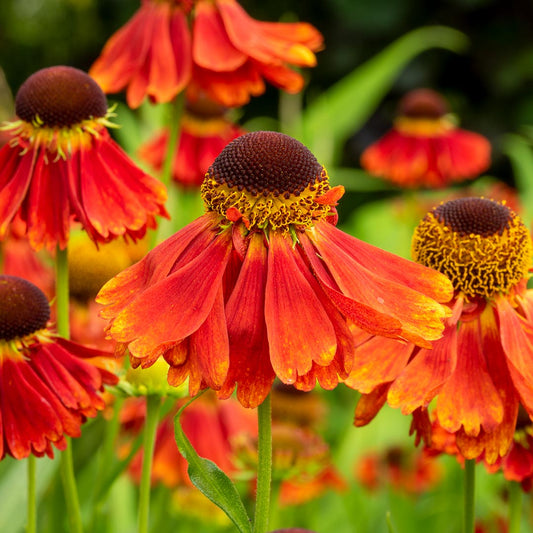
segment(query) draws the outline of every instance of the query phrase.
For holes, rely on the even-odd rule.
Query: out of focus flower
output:
[[[257,434],[257,419],[253,412],[245,409],[234,400],[222,402],[216,400],[213,395],[205,394],[186,408],[180,418],[181,427],[194,448],[200,456],[214,461],[226,474],[231,475],[238,471],[239,467],[235,457],[233,442],[240,439],[240,435]],[[174,411],[161,420],[157,430],[152,471],[152,484],[161,483],[170,488],[181,486],[193,487],[187,472],[188,464],[179,452],[174,437]],[[145,414],[146,406],[144,398],[127,399],[121,413],[121,423],[140,431]],[[131,462],[129,472],[135,480],[140,481],[142,462],[142,451]]]
[[[346,378],[352,364],[355,337],[362,332],[409,340],[424,346],[441,336],[446,309],[436,302],[450,299],[453,287],[443,275],[363,243],[337,229],[335,206],[342,193],[342,187],[330,188],[326,171],[305,146],[288,136],[273,132],[257,132],[244,135],[231,142],[214,161],[201,188],[208,212],[156,247],[142,260],[106,283],[97,300],[105,306],[101,316],[109,320],[108,335],[130,350],[133,365],[149,366],[162,355],[170,365],[168,381],[177,387],[188,378],[191,395],[206,387],[219,391],[219,397],[227,398],[238,384],[237,397],[246,407],[255,407],[266,398],[275,377],[302,390],[312,390],[317,380],[323,388],[332,389],[338,384],[339,376]]]
[[[393,407],[400,407],[404,414],[415,414],[414,427],[423,438],[431,437],[431,428],[426,411],[431,401],[436,398],[433,416],[444,430],[455,434],[456,443],[463,456],[468,459],[482,457],[491,464],[508,452],[512,442],[520,402],[531,417],[533,412],[533,291],[526,289],[533,252],[529,232],[519,217],[503,203],[481,198],[462,198],[441,204],[428,213],[415,230],[412,248],[414,260],[448,275],[455,288],[455,297],[451,304],[453,315],[448,319],[443,338],[435,342],[432,350],[377,337],[363,341],[356,351],[352,372],[346,383],[364,393],[356,410],[356,425],[364,425],[372,419],[386,401]]]
[[[163,185],[137,168],[110,136],[107,127],[112,126],[105,95],[96,83],[84,72],[67,66],[56,66],[37,71],[23,83],[16,96],[16,112],[19,119],[2,127],[11,134],[11,141],[0,150],[0,239],[5,238],[11,221],[18,215],[26,225],[26,234],[33,249],[38,250],[44,246],[50,249],[66,247],[72,222],[78,221],[94,242],[106,242],[120,236],[129,237],[134,240],[143,237],[147,229],[156,227],[156,216],[167,214],[164,208],[166,193]]]
[[[81,433],[81,426],[87,417],[93,417],[104,408],[104,402],[100,394],[104,383],[115,383],[116,377],[91,363],[109,358],[109,353],[89,349],[56,336],[48,327],[50,308],[46,296],[34,285],[20,277],[1,275],[0,280],[0,422],[0,458],[8,454],[17,459],[24,458],[31,454],[38,456],[46,455],[53,456],[53,444],[62,451],[66,445],[65,436],[78,437]]]
[[[362,153],[361,164],[370,174],[385,178],[402,187],[444,187],[453,182],[457,182],[476,177],[490,166],[490,142],[482,135],[458,128],[450,116],[446,102],[438,93],[428,89],[420,89],[408,93],[400,103],[393,129]]]
[[[178,148],[174,156],[172,171],[172,176],[175,181],[184,187],[200,187],[208,169],[218,155],[229,142],[246,132],[230,120],[226,115],[226,108],[203,98],[194,102],[188,101],[182,118]],[[141,146],[139,150],[140,159],[150,164],[154,169],[158,170],[162,168],[167,152],[169,134],[167,129]]]
[[[127,100],[130,107],[138,107],[147,95],[154,102],[168,102],[187,86],[195,93],[202,92],[213,100],[230,107],[240,106],[248,102],[251,96],[257,96],[265,91],[265,80],[288,92],[299,92],[303,86],[303,76],[290,67],[310,67],[316,65],[315,51],[322,49],[323,37],[314,27],[306,23],[281,23],[261,22],[251,18],[235,0],[142,0],[141,6],[131,20],[110,38],[90,72],[106,93],[118,92],[127,87]]]
[[[361,485],[371,490],[390,486],[397,491],[415,495],[423,493],[435,486],[442,476],[442,470],[439,464],[429,455],[420,451],[397,446],[388,449],[383,452],[371,452],[362,456],[358,461],[355,468],[355,476]]]

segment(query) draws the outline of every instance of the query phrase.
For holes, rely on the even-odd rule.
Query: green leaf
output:
[[[302,119],[303,142],[326,167],[334,162],[335,152],[351,133],[357,131],[373,112],[400,72],[409,61],[422,52],[432,48],[440,48],[460,53],[467,45],[467,38],[463,33],[451,28],[440,26],[431,26],[417,29],[408,33],[397,40],[376,56],[360,66],[321,94],[304,111]]]
[[[226,513],[241,533],[252,533],[251,522],[236,488],[228,476],[213,462],[198,455],[183,431],[180,424],[180,418],[185,408],[200,395],[197,395],[177,412],[175,419],[175,438],[180,452],[188,463],[188,474],[193,484],[208,498]]]

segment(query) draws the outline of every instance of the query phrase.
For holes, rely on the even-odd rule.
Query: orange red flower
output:
[[[373,175],[385,178],[402,187],[444,187],[453,182],[457,182],[476,177],[489,167],[491,149],[489,141],[482,135],[458,128],[450,117],[447,105],[443,98],[437,93],[428,89],[420,89],[408,93],[400,103],[397,118],[392,129],[364,151],[361,157],[361,166]]]
[[[327,172],[306,147],[291,137],[275,132],[255,132],[241,136],[226,147],[211,166],[201,189],[208,212],[156,247],[145,258],[106,283],[96,299],[105,306],[101,315],[109,320],[108,335],[130,350],[133,365],[149,366],[161,356],[170,364],[168,380],[175,387],[188,378],[191,395],[206,387],[216,390],[221,398],[229,397],[237,385],[237,396],[244,406],[254,407],[261,403],[269,392],[275,377],[302,390],[311,390],[317,381],[323,388],[333,389],[341,376],[346,378],[352,364],[356,337],[364,331],[376,335],[410,340],[424,346],[441,336],[446,309],[436,301],[447,301],[452,295],[451,283],[440,273],[365,244],[337,229],[335,206],[343,188],[330,188]]]
[[[346,383],[364,393],[356,411],[356,425],[363,425],[369,422],[385,402],[401,409],[404,414],[415,413],[414,427],[422,438],[431,438],[431,429],[426,412],[431,401],[436,398],[433,416],[444,430],[454,434],[459,451],[468,459],[482,456],[490,464],[507,453],[512,442],[519,404],[523,405],[529,415],[533,416],[533,375],[531,371],[533,358],[533,292],[526,288],[532,256],[532,246],[529,232],[518,216],[504,204],[483,198],[460,198],[439,205],[427,214],[415,231],[412,248],[414,260],[448,275],[455,287],[455,295],[443,337],[435,342],[432,351],[378,337],[366,339],[358,346],[351,373]]]
[[[96,359],[109,357],[109,353],[91,349],[55,336],[47,326],[50,315],[50,309],[46,296],[34,285],[24,279],[13,276],[1,275],[0,283],[0,459],[8,454],[20,460],[31,454],[53,456],[53,445],[62,451],[66,446],[65,436],[78,437],[81,433],[81,426],[87,417],[93,417],[104,408],[104,402],[100,394],[104,383],[116,383],[114,375],[92,364]]]
[[[188,100],[181,121],[180,136],[177,150],[174,156],[172,171],[172,177],[176,182],[185,187],[200,187],[208,169],[218,155],[228,143],[243,134],[245,130],[232,122],[226,115],[226,108],[204,98],[193,102]],[[165,130],[153,139],[143,144],[139,149],[139,155],[140,159],[147,162],[156,170],[160,170],[163,166],[167,151],[169,132]]]
[[[315,52],[322,48],[323,37],[312,25],[304,23],[278,23],[262,22],[252,19],[235,0],[142,0],[141,6],[132,19],[109,39],[100,56],[91,68],[90,73],[107,94],[127,89],[127,100],[130,107],[138,107],[147,95],[153,102],[168,102],[186,87],[205,94],[213,100],[230,107],[239,106],[248,102],[251,96],[262,94],[265,89],[264,79],[287,92],[299,92],[303,86],[303,77],[289,66],[310,67],[316,64]]]
[[[26,234],[31,245],[36,251],[45,246],[50,249],[66,247],[72,222],[79,222],[94,242],[107,242],[119,236],[129,237],[134,240],[143,237],[148,228],[155,228],[157,216],[167,216],[164,207],[166,191],[163,185],[140,170],[110,137],[107,127],[112,126],[105,96],[98,86],[85,72],[69,67],[57,66],[40,70],[28,78],[19,89],[16,99],[16,112],[19,119],[3,126],[12,135],[11,141],[0,150],[0,238],[4,238],[13,219],[18,215],[26,225]]]

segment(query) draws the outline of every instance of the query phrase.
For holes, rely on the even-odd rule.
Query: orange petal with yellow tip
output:
[[[305,232],[299,238],[302,247],[314,273],[327,296],[342,314],[354,322],[360,328],[372,334],[388,336],[389,337],[399,337],[401,333],[401,325],[399,321],[383,313],[376,311],[370,307],[359,302],[343,294],[338,290],[338,286],[326,268],[317,251]]]
[[[142,293],[144,289],[166,278],[181,255],[193,242],[198,240],[201,247],[205,247],[215,238],[215,233],[207,230],[215,226],[213,216],[209,215],[204,215],[185,227],[156,247],[140,261],[123,271],[106,283],[97,296],[96,301],[106,307],[100,313],[103,318],[112,319],[123,309]],[[205,240],[206,233],[209,240]]]
[[[439,392],[446,381],[454,371],[457,359],[457,337],[456,326],[445,328],[444,336],[440,340],[433,342],[433,349],[420,349],[416,355],[391,385],[388,396],[388,403],[393,407],[401,407],[402,414],[409,414],[419,407],[426,407]]]
[[[244,51],[255,60],[262,63],[274,63],[282,61],[299,66],[315,66],[316,58],[313,52],[306,46],[297,41],[298,35],[296,31],[289,40],[286,30],[277,35],[272,24],[267,27],[267,31],[263,31],[262,23],[250,17],[240,5],[234,0],[217,0],[216,4],[223,20],[225,28],[230,40],[237,49]],[[308,36],[306,34],[303,41],[307,40]]]
[[[372,270],[374,274],[384,278],[393,280],[428,296],[442,303],[449,302],[455,293],[452,283],[446,276],[435,270],[405,259],[360,240],[339,230],[330,224],[321,224],[316,226],[316,230],[327,242],[331,242],[352,256],[352,258],[363,266]]]
[[[439,394],[436,409],[437,417],[440,425],[449,432],[457,432],[462,426],[466,435],[476,437],[482,428],[488,433],[494,431],[502,421],[504,412],[502,401],[488,371],[485,357],[492,355],[483,353],[482,341],[479,321],[461,322],[458,335],[458,353],[457,364],[453,373],[444,385]]]
[[[376,262],[377,258],[363,266],[357,259],[358,239],[350,239],[354,245],[351,251],[336,245],[334,241],[325,236],[331,234],[331,229],[324,229],[327,225],[336,232],[341,232],[326,222],[316,223],[317,237],[313,242],[343,294],[363,304],[400,322],[402,330],[401,336],[418,344],[427,345],[424,341],[435,340],[441,337],[444,326],[443,320],[450,312],[433,299],[392,279],[387,279],[376,273],[373,266]],[[398,257],[397,266],[407,273],[413,267],[413,275],[419,272],[418,265],[406,260],[400,261]]]
[[[240,67],[248,58],[248,50],[235,47],[228,36],[223,20],[215,4],[209,1],[200,1],[196,3],[193,30],[193,54],[194,62],[201,67],[214,71],[233,71]]]
[[[302,273],[306,267],[299,255],[292,247],[290,237],[271,231],[270,236],[268,256],[268,271],[265,292],[265,314],[271,362],[277,376],[286,384],[294,383],[299,375],[306,374],[311,369],[313,360],[318,364],[328,364],[333,359],[336,349],[336,338],[334,328],[319,300]]]
[[[384,337],[377,336],[371,338],[366,342],[360,345],[355,349],[353,365],[349,377],[343,382],[348,386],[363,393],[369,393],[377,386],[383,383],[392,382],[406,366],[415,347],[412,343],[407,343]]]
[[[194,259],[168,277],[152,285],[143,292],[124,309],[118,315],[112,322],[108,331],[111,337],[120,342],[131,342],[129,346],[130,352],[136,357],[144,357],[154,350],[162,343],[182,340],[198,329],[206,319],[213,306],[231,250],[229,231],[222,234]]]

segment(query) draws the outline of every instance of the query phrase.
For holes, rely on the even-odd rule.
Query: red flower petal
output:
[[[96,301],[106,306],[101,312],[101,316],[106,319],[112,319],[136,298],[148,287],[168,277],[172,268],[185,250],[194,242],[196,251],[200,253],[201,249],[207,247],[215,237],[214,228],[214,219],[213,215],[206,214],[185,227],[156,247],[140,261],[120,273],[104,285],[97,296]]]
[[[433,343],[433,349],[420,349],[405,369],[392,384],[389,391],[388,402],[393,407],[401,407],[403,414],[409,414],[419,407],[426,407],[429,403],[438,393],[455,369],[457,358],[457,337],[456,326],[454,325],[445,329],[443,338]]]
[[[37,152],[32,150],[22,155],[20,148],[12,148],[8,143],[0,151],[0,238],[3,239],[6,235],[11,221],[20,207],[30,185],[33,171],[37,157]]]
[[[218,292],[215,298],[213,306],[204,323],[190,336],[190,350],[189,357],[196,359],[202,377],[207,386],[214,390],[220,389],[224,382],[228,373],[229,361],[229,347],[228,334],[224,309],[222,286],[220,284]]]
[[[352,369],[349,376],[345,381],[346,385],[363,393],[370,393],[377,385],[394,381],[406,366],[415,347],[413,344],[400,342],[392,339],[377,336],[371,338],[365,343],[357,347],[354,354],[354,361]]]
[[[268,270],[265,294],[265,314],[271,361],[277,376],[285,383],[294,383],[298,375],[306,374],[311,368],[313,361],[325,365],[331,362],[336,350],[336,338],[334,329],[322,305],[301,271],[306,268],[299,256],[293,249],[289,238],[271,231],[268,258]]]
[[[356,406],[354,424],[357,427],[361,427],[366,425],[371,422],[385,404],[390,384],[386,383],[378,386],[369,394],[363,394],[360,398]]]
[[[234,0],[217,0],[216,4],[222,17],[229,38],[236,48],[245,52],[259,62],[269,64],[281,61],[300,66],[315,66],[316,58],[308,47],[298,42],[299,33],[298,23],[293,23],[291,28],[294,32],[288,40],[288,29],[282,29],[278,34],[276,23],[270,23],[265,26],[248,15],[242,7]],[[304,40],[308,39],[310,35],[304,35]],[[300,29],[306,33],[307,27]],[[282,22],[277,25],[283,27]]]
[[[236,48],[229,38],[220,13],[214,3],[199,0],[196,5],[193,32],[193,58],[195,63],[201,67],[214,71],[233,71],[243,65],[248,58],[249,50]]]
[[[399,321],[383,313],[377,311],[339,292],[337,284],[326,269],[317,251],[306,234],[299,235],[300,243],[311,266],[313,271],[320,283],[322,288],[329,298],[344,316],[354,321],[357,326],[372,334],[394,337],[399,337],[401,333],[401,325]]]
[[[132,355],[140,358],[145,357],[158,348],[161,343],[179,342],[199,328],[206,319],[213,306],[231,250],[230,242],[231,232],[219,234],[202,253],[166,278],[148,288],[120,312],[111,325],[109,330],[112,337],[119,342],[131,342],[129,348]]]
[[[238,383],[237,396],[241,404],[246,407],[255,407],[263,402],[270,391],[275,375],[270,359],[265,319],[265,296],[267,253],[263,235],[255,232],[250,238],[247,252],[233,290],[226,305],[226,316],[230,347],[230,365],[227,378],[223,388],[219,393],[219,397],[226,398],[233,392],[234,385]]]
[[[493,432],[502,421],[504,411],[502,401],[488,371],[482,346],[479,322],[475,320],[460,323],[458,338],[458,356],[456,368],[439,393],[436,410],[438,421],[443,428],[450,432],[457,432],[462,425],[467,436],[478,436],[482,426],[485,432]]]
[[[341,232],[329,224],[325,222],[316,224],[315,229],[318,237],[315,241],[316,247],[342,292],[356,301],[368,306],[401,322],[402,326],[402,336],[412,342],[427,345],[424,341],[441,338],[443,325],[442,319],[447,315],[445,309],[433,299],[402,284],[390,279],[386,279],[371,270],[374,262],[364,266],[356,259],[359,241],[353,237],[345,236],[352,245],[351,253],[340,247],[330,237],[331,232]],[[399,267],[403,262],[402,269],[405,275],[411,268],[412,262],[405,260],[401,261],[397,259]],[[413,267],[413,275],[420,272],[419,265]],[[438,280],[442,280],[443,276],[434,276]]]

